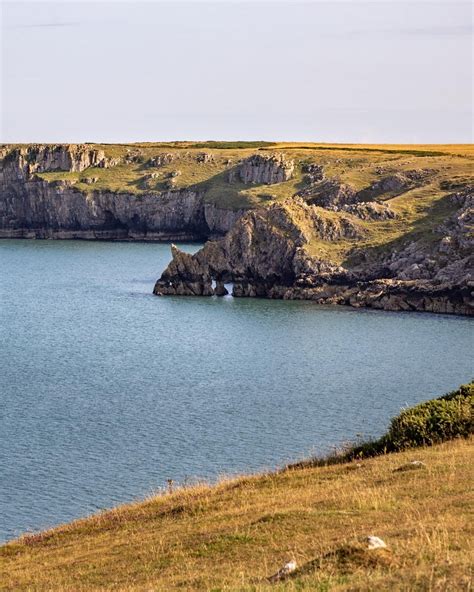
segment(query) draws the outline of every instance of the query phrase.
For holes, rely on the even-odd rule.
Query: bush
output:
[[[382,454],[400,451],[419,446],[428,446],[459,437],[468,437],[474,433],[474,380],[468,384],[460,386],[457,390],[433,400],[427,401],[402,411],[398,416],[392,419],[387,433],[377,440],[363,442],[358,444],[347,446],[331,455],[321,458],[316,458],[289,465],[290,469],[307,466],[324,466],[372,457]]]
[[[388,444],[392,450],[399,450],[413,446],[430,445],[457,437],[466,437],[473,432],[473,421],[474,391],[471,387],[471,394],[465,395],[459,391],[455,395],[449,398],[441,398],[426,402],[404,411],[397,417],[392,420],[386,439]]]
[[[398,451],[413,447],[431,445],[458,437],[467,437],[474,433],[474,381],[466,385],[463,385],[458,389],[439,398],[425,402],[403,411],[391,421],[388,432],[378,440],[361,444],[351,449],[347,456],[351,458],[360,458],[390,452]]]

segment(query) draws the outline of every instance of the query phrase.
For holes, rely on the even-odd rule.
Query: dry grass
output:
[[[473,440],[457,440],[445,444],[366,460],[359,466],[350,464],[313,468],[301,468],[279,473],[236,479],[213,486],[198,486],[117,509],[40,534],[23,538],[0,548],[0,590],[71,591],[117,590],[122,591],[223,590],[400,590],[469,590],[472,535],[472,464]],[[293,577],[272,585],[266,578],[293,557],[301,567]],[[370,533],[382,537],[388,544],[388,550],[367,552],[360,541]],[[422,460],[428,468],[403,472],[393,472],[403,463],[414,459]]]

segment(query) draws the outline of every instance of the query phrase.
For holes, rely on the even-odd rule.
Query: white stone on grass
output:
[[[368,544],[368,548],[369,550],[373,550],[383,548],[387,548],[387,546],[385,542],[380,538],[376,536],[368,536],[366,540],[367,540]]]

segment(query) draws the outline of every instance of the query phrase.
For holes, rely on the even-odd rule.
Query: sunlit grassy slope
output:
[[[156,192],[157,197],[171,185],[177,189],[189,188],[203,192],[204,199],[226,209],[246,209],[283,200],[301,190],[305,183],[303,167],[306,162],[323,165],[326,178],[335,180],[361,190],[387,175],[405,171],[430,170],[429,178],[420,186],[396,195],[389,195],[382,197],[397,214],[396,219],[358,222],[366,231],[362,239],[327,242],[315,240],[308,248],[310,253],[337,262],[349,262],[354,248],[393,249],[398,241],[424,239],[432,241],[433,231],[454,209],[456,205],[444,198],[452,191],[451,186],[474,183],[474,145],[371,145],[244,142],[174,142],[165,144],[91,145],[103,149],[109,158],[123,158],[127,155],[136,155],[137,161],[108,168],[90,168],[80,173],[51,172],[39,175],[48,180],[74,179],[76,188],[85,192],[107,190],[136,194]],[[295,162],[295,173],[289,181],[271,185],[245,185],[239,182],[228,183],[227,172],[241,160],[255,153],[281,153]],[[173,154],[173,161],[155,169],[147,166],[148,160],[161,154]],[[198,155],[204,153],[211,158],[206,162],[198,162]],[[90,185],[84,181],[93,176],[96,182]],[[159,177],[149,178],[152,172],[157,172]]]
[[[469,590],[472,534],[473,440],[456,440],[442,445],[374,458],[357,463],[298,469],[272,474],[237,479],[214,486],[197,486],[117,509],[41,534],[24,538],[0,548],[0,590],[135,591],[209,590],[441,590]],[[274,585],[265,579],[290,559],[295,559],[300,567],[292,578]],[[388,551],[366,551],[361,542],[366,535],[378,535],[388,544]],[[396,471],[402,464],[415,459],[423,461],[427,467],[419,470]]]

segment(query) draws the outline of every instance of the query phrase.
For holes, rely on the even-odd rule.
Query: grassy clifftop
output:
[[[356,192],[366,192],[369,200],[375,184],[394,176],[421,172],[424,178],[405,187],[390,188],[390,182],[377,196],[377,201],[388,206],[394,214],[393,218],[363,220],[359,222],[366,231],[362,239],[332,242],[316,241],[309,248],[310,254],[339,263],[348,259],[354,249],[390,249],[406,240],[432,239],[434,229],[456,210],[456,206],[446,197],[455,190],[473,183],[474,147],[469,145],[345,145],[281,143],[208,142],[204,143],[176,142],[165,144],[89,145],[103,151],[113,166],[106,168],[91,167],[81,172],[45,172],[37,175],[49,181],[69,180],[78,189],[86,193],[98,190],[108,190],[138,195],[156,193],[158,200],[160,192],[172,189],[189,189],[201,192],[205,201],[215,204],[220,208],[233,210],[246,209],[281,201],[308,189],[308,176],[305,171],[308,165],[315,164],[322,167],[326,181]],[[295,165],[291,179],[268,185],[261,183],[243,183],[237,174],[229,183],[229,174],[239,163],[255,154],[282,154]],[[149,163],[158,158],[163,160],[157,168]]]
[[[307,464],[276,473],[234,479],[212,487],[204,485],[180,490],[139,503],[121,507],[41,534],[25,537],[0,548],[0,590],[66,590],[70,591],[111,590],[129,591],[214,590],[468,590],[471,579],[470,566],[473,529],[471,495],[473,473],[472,456],[474,440],[467,438],[401,452],[328,465]],[[446,416],[461,431],[472,425],[472,385],[462,393],[452,395],[441,404],[425,404],[400,417],[411,438],[434,425],[441,435],[448,434],[443,427]],[[289,560],[296,560],[298,568],[291,576],[273,584],[267,579]],[[382,537],[388,549],[369,551],[364,538],[370,535]],[[415,460],[424,464],[405,465]],[[391,426],[400,430],[400,421]]]

